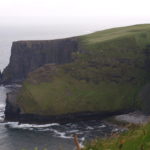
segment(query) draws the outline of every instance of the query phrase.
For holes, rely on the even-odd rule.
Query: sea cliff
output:
[[[150,25],[137,25],[128,27],[116,28],[102,31],[83,36],[55,41],[51,41],[47,43],[55,43],[52,51],[48,51],[44,50],[45,56],[43,59],[42,51],[40,51],[40,45],[35,47],[34,53],[33,54],[34,41],[30,41],[27,49],[22,48],[25,46],[19,47],[20,51],[16,52],[12,50],[12,54],[9,65],[2,74],[3,81],[14,81],[18,79],[26,78],[21,89],[16,95],[15,103],[19,109],[6,108],[6,120],[8,120],[11,114],[10,110],[15,110],[12,113],[17,113],[17,117],[24,121],[34,120],[41,121],[48,117],[50,121],[54,120],[58,121],[63,116],[76,116],[76,118],[80,117],[84,119],[88,113],[91,117],[104,115],[127,112],[135,110],[141,110],[149,114],[150,96],[150,29]],[[28,58],[27,60],[22,61],[23,57]],[[26,57],[26,50],[30,51]],[[54,60],[49,56],[56,56]],[[69,54],[66,58],[66,49]],[[40,52],[36,55],[38,48]],[[12,64],[17,67],[15,69]],[[64,43],[67,39],[68,42]],[[34,63],[30,63],[33,61],[34,59]],[[21,72],[17,74],[19,70]]]
[[[8,84],[16,82],[21,82],[26,78],[28,73],[44,65],[45,64],[51,63],[60,64],[68,63],[72,61],[72,53],[77,51],[78,50],[78,46],[77,39],[75,38],[67,38],[69,39],[53,40],[33,41],[21,41],[13,42],[11,50],[11,54],[10,61],[9,65],[5,68],[2,74],[2,77],[1,82],[4,84]]]

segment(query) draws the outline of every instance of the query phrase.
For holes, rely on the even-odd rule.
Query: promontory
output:
[[[22,83],[22,88],[15,93],[11,93],[7,95],[7,102],[5,114],[6,116],[6,120],[18,120],[26,122],[33,121],[53,121],[64,120],[79,118],[87,119],[91,117],[126,112],[136,110],[141,110],[147,113],[150,112],[149,106],[150,106],[150,24],[145,24],[141,25],[137,25],[110,29],[101,31],[86,35],[58,40],[36,41],[18,41],[13,43],[12,48],[10,62],[1,75],[1,84]]]

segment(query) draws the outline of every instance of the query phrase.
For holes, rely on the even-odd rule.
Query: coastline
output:
[[[22,86],[23,85],[13,84],[11,85],[4,85],[12,90],[10,91],[12,92],[7,93],[5,111],[5,117],[4,122],[8,122],[8,121],[12,122],[17,121],[15,122],[19,122],[19,124],[23,123],[36,124],[43,124],[52,123],[54,122],[63,124],[71,122],[71,123],[75,123],[80,121],[101,120],[105,120],[111,123],[118,124],[134,124],[139,125],[148,123],[150,120],[150,115],[147,115],[139,111],[131,110],[122,110],[115,112],[85,112],[73,113],[61,115],[52,116],[48,116],[33,114],[26,114],[20,113],[19,108],[15,102],[17,93],[19,92],[19,90]]]
[[[139,111],[133,111],[135,112],[126,113],[128,114],[117,115],[113,118],[117,121],[133,124],[140,125],[144,125],[150,122],[150,115],[145,114]]]

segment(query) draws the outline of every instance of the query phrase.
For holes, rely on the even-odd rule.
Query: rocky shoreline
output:
[[[150,122],[150,115],[147,115],[139,111],[136,111],[132,112],[120,115],[115,116],[114,119],[117,121],[126,122],[124,123],[129,123],[133,124],[142,125],[146,124]]]
[[[114,118],[112,119],[120,122],[135,124],[145,124],[149,122],[150,122],[150,115],[144,114],[144,113],[140,111],[128,110],[124,110],[113,112],[90,112],[72,113],[63,115],[49,116],[39,115],[33,114],[29,114],[21,113],[16,101],[16,97],[19,92],[21,85],[17,87],[14,87],[14,85],[9,85],[10,88],[12,88],[12,91],[8,93],[7,94],[6,102],[5,115],[5,122],[12,121],[16,121],[20,123],[28,123],[33,124],[33,123],[37,124],[54,123],[52,122],[60,123],[77,122],[82,121],[95,120],[99,120],[106,119],[112,117]]]

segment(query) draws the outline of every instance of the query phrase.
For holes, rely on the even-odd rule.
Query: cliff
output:
[[[27,76],[28,73],[48,63],[62,64],[71,62],[72,60],[72,53],[78,50],[78,46],[77,39],[75,38],[68,38],[68,39],[40,41],[21,41],[13,42],[11,50],[11,54],[10,61],[9,65],[5,68],[2,74],[2,80],[1,80],[3,84],[10,84],[10,83],[23,81]]]
[[[32,118],[36,120],[40,115],[40,118],[48,116],[48,118],[52,118],[55,116],[59,116],[71,114],[112,114],[119,112],[131,111],[137,109],[139,109],[149,113],[150,95],[150,43],[150,25],[135,25],[137,26],[132,26],[112,29],[106,30],[83,36],[78,37],[78,43],[82,52],[75,50],[73,62],[62,64],[48,64],[41,67],[28,74],[28,77],[25,81],[21,90],[16,97],[16,101],[20,111],[17,115],[25,121]]]

